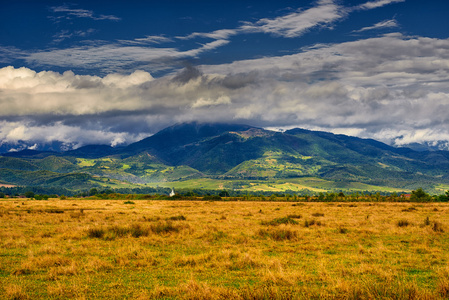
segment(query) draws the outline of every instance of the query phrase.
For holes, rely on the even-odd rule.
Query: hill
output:
[[[374,140],[303,129],[294,129],[283,132],[276,132],[246,125],[232,124],[204,124],[194,122],[174,125],[163,130],[154,135],[123,148],[114,148],[102,145],[92,145],[65,152],[42,152],[29,150],[7,154],[0,158],[0,168],[4,169],[0,176],[1,181],[15,184],[23,184],[24,180],[19,180],[26,170],[26,178],[33,176],[41,176],[41,171],[49,171],[62,176],[66,174],[85,174],[103,179],[104,185],[109,185],[108,180],[117,180],[125,185],[154,184],[172,182],[174,186],[178,183],[194,180],[214,180],[221,182],[219,187],[235,187],[235,180],[254,181],[282,180],[291,182],[299,178],[313,178],[336,183],[334,186],[372,186],[382,188],[387,187],[408,190],[421,186],[431,188],[444,187],[449,184],[449,151],[417,151],[407,148],[396,148]],[[60,181],[63,186],[81,187],[83,179],[87,186],[92,184],[91,178],[77,176],[79,183],[70,185],[64,181]],[[48,184],[48,181],[30,180],[33,184]]]

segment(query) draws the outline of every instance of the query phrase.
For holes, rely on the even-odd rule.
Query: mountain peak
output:
[[[134,152],[137,150],[155,148],[158,150],[162,150],[170,147],[174,147],[196,142],[203,139],[216,136],[228,132],[240,132],[258,128],[247,125],[222,123],[211,123],[190,122],[186,123],[181,123],[168,127],[149,137],[133,144],[132,144],[125,148],[125,152]]]

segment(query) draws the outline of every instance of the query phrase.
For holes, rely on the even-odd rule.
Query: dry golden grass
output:
[[[449,299],[449,235],[449,204],[436,203],[422,204],[398,203],[316,203],[171,201],[133,200],[134,204],[124,204],[125,200],[53,200],[47,201],[22,201],[6,200],[0,202],[0,299],[123,299],[341,299]]]

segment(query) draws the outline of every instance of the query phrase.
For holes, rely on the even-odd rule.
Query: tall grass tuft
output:
[[[304,223],[304,227],[306,227],[306,228],[314,225],[319,226],[323,225],[321,221],[318,221],[314,219],[310,220],[305,220]]]
[[[166,221],[164,222],[158,222],[150,226],[137,223],[132,224],[128,226],[119,226],[115,225],[105,229],[101,227],[99,228],[91,228],[87,230],[88,237],[95,238],[101,238],[112,241],[118,238],[130,236],[136,238],[148,236],[152,233],[157,234],[165,234],[175,232],[179,232],[181,228],[187,227],[185,226],[174,225],[171,221]]]
[[[338,230],[338,232],[342,234],[346,234],[348,231],[348,229],[344,227],[342,227],[340,226]]]
[[[130,228],[130,230],[131,236],[137,238],[143,236],[148,236],[150,233],[150,228],[142,226],[141,224],[132,224]]]
[[[260,236],[263,237],[267,237],[276,241],[291,240],[295,240],[297,237],[297,232],[293,230],[286,228],[278,228],[276,229],[261,229],[256,233]]]
[[[179,228],[178,226],[174,226],[172,222],[168,221],[164,222],[160,222],[151,225],[151,231],[157,234],[165,234],[173,232],[179,232]]]
[[[6,298],[9,299],[20,300],[24,300],[29,299],[29,297],[23,290],[21,286],[14,284],[9,284],[11,285],[7,285],[4,290],[5,294],[4,296],[8,297]]]
[[[396,224],[399,227],[406,227],[410,225],[409,221],[404,219],[400,219],[402,220],[398,220]]]
[[[440,296],[444,299],[449,299],[449,269],[447,268],[440,270],[438,276],[437,291]]]
[[[186,220],[186,217],[182,215],[177,215],[179,216],[174,216],[167,218],[167,220],[176,221],[182,221]]]
[[[88,236],[92,238],[102,238],[104,236],[105,232],[106,231],[102,228],[89,228],[87,231]]]
[[[436,232],[440,232],[440,233],[444,232],[443,226],[440,222],[434,221],[433,223],[432,230]]]
[[[297,225],[298,223],[297,221],[290,217],[285,217],[281,218],[277,218],[270,221],[264,221],[260,224],[265,225],[277,226],[283,224],[288,224]]]

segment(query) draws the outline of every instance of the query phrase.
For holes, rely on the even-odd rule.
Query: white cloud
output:
[[[54,40],[54,42],[57,42],[58,43],[65,40],[65,39],[69,39],[75,37],[86,37],[90,35],[96,31],[93,29],[89,29],[86,31],[78,30],[74,31],[68,30],[63,30],[57,33],[53,36]]]
[[[228,96],[222,95],[223,96],[219,96],[215,99],[211,98],[207,98],[201,97],[194,102],[191,107],[194,108],[206,107],[208,108],[212,106],[214,106],[226,104],[231,104],[231,100]]]
[[[214,39],[219,40],[225,40],[230,38],[230,37],[238,34],[238,30],[234,29],[219,29],[221,30],[217,30],[210,33],[202,33],[196,32],[184,37],[180,36],[176,37],[179,39],[186,40],[186,39],[190,39],[198,37]]]
[[[50,11],[57,14],[62,14],[63,17],[68,19],[73,17],[78,18],[87,18],[95,20],[107,20],[118,21],[122,19],[112,15],[96,15],[93,11],[89,10],[74,8],[72,8],[68,5],[63,5],[61,6],[50,7]]]
[[[134,45],[138,45],[157,44],[173,42],[173,39],[163,36],[158,36],[154,35],[152,36],[147,36],[144,38],[137,38],[133,40],[119,40],[119,42],[123,44]]]
[[[258,33],[260,32],[290,38],[299,37],[311,29],[317,27],[324,28],[331,28],[333,23],[338,20],[344,18],[347,14],[347,9],[334,3],[334,0],[320,0],[316,6],[305,10],[299,9],[295,12],[282,16],[271,19],[265,18],[261,19],[256,22],[243,22],[244,24],[235,29],[222,29],[207,33],[196,32],[183,37],[176,37],[180,39],[207,38],[221,40],[226,40],[235,35],[246,33]]]
[[[372,9],[380,7],[387,5],[397,3],[404,2],[407,0],[379,0],[375,1],[370,1],[360,5],[356,7],[356,8],[364,10]]]
[[[227,40],[217,40],[207,43],[201,44],[197,47],[189,50],[181,51],[175,48],[159,48],[137,45],[131,46],[120,44],[92,45],[62,49],[56,49],[27,53],[23,52],[22,58],[29,64],[44,66],[57,66],[68,69],[80,67],[87,69],[92,69],[96,70],[100,69],[104,72],[111,72],[133,68],[137,64],[147,66],[154,70],[168,69],[172,67],[173,61],[189,58],[194,58],[203,53],[216,49],[229,43]]]
[[[370,30],[374,30],[387,28],[391,28],[398,27],[399,25],[395,19],[390,19],[392,20],[385,20],[377,23],[372,26],[364,27],[358,30],[354,30],[353,32],[361,32]]]
[[[148,72],[138,71],[127,75],[114,73],[104,76],[81,76],[69,71],[62,74],[54,72],[36,72],[30,69],[9,67],[0,69],[0,117],[8,122],[0,126],[1,137],[8,140],[29,139],[35,136],[43,139],[47,136],[69,142],[82,138],[81,131],[92,132],[93,136],[109,143],[128,141],[139,135],[148,135],[173,123],[193,120],[215,122],[239,122],[257,126],[317,128],[379,139],[399,144],[420,141],[434,142],[449,135],[449,39],[409,37],[394,33],[378,37],[336,44],[317,45],[292,55],[245,60],[223,65],[202,65],[199,71],[190,66],[184,73],[155,79]],[[213,42],[198,49],[219,47]]]
[[[179,36],[171,38],[163,35],[149,35],[145,37],[128,40],[119,40],[113,44],[102,41],[90,41],[88,45],[59,49],[50,49],[37,51],[1,48],[0,55],[0,62],[11,62],[17,60],[22,60],[29,66],[49,67],[54,66],[67,69],[99,70],[103,74],[120,71],[135,69],[137,65],[152,72],[174,70],[181,60],[198,57],[202,54],[219,48],[229,43],[232,36],[241,34],[264,33],[287,38],[297,38],[311,30],[324,28],[332,29],[335,23],[342,20],[355,10],[370,9],[402,1],[404,0],[389,0],[371,1],[354,8],[345,7],[338,4],[337,0],[319,0],[310,8],[302,9],[274,18],[263,18],[253,22],[246,22],[234,29],[220,29],[207,33],[195,32],[183,37]],[[60,15],[56,18],[89,18],[97,20],[120,20],[114,16],[96,15],[93,11],[77,8],[67,4],[49,8],[54,13]],[[182,50],[172,47],[154,47],[154,44],[171,43],[174,39],[183,40],[193,39],[196,38],[206,38],[215,40],[187,50]],[[93,28],[86,31],[74,30],[62,30],[54,36],[56,43],[74,37],[82,37],[94,33]],[[394,19],[363,28],[358,31],[398,26]]]
[[[320,1],[318,6],[313,7],[303,11],[299,10],[298,11],[284,16],[271,19],[264,18],[254,23],[247,22],[238,29],[242,32],[260,32],[267,33],[289,38],[299,37],[309,30],[315,27],[331,27],[334,22],[346,16],[346,12],[344,8],[334,3],[334,1],[329,1]]]
[[[120,132],[116,133],[99,130],[93,130],[84,128],[77,126],[67,126],[59,122],[54,123],[50,125],[40,126],[34,126],[30,123],[8,122],[2,121],[0,124],[0,145],[3,143],[17,144],[21,141],[39,141],[27,149],[36,149],[39,143],[43,144],[58,141],[70,146],[70,148],[77,148],[84,145],[93,144],[107,144],[114,146],[132,143],[148,136],[146,135],[135,135],[124,132]]]

